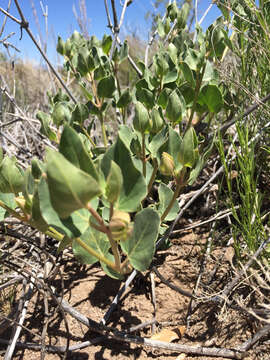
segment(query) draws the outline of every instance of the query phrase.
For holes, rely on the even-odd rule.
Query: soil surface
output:
[[[107,325],[122,330],[126,330],[137,325],[152,320],[155,315],[157,321],[154,331],[158,333],[161,329],[173,329],[181,327],[182,335],[173,342],[196,346],[219,347],[233,349],[254,335],[261,325],[250,317],[235,310],[225,307],[217,309],[207,301],[207,297],[219,292],[234,275],[234,270],[224,253],[224,247],[218,245],[219,239],[215,239],[216,244],[207,259],[197,291],[197,295],[206,297],[205,301],[193,302],[193,310],[189,317],[189,326],[185,329],[187,322],[187,315],[189,311],[190,299],[173,290],[161,281],[155,273],[154,277],[156,305],[155,314],[154,310],[149,272],[137,276],[132,284],[126,292],[111,317]],[[103,317],[121,286],[122,282],[108,278],[98,266],[83,266],[78,264],[75,259],[66,256],[61,268],[64,285],[64,299],[81,313],[93,320],[99,322]],[[197,360],[224,359],[217,357],[182,355],[178,358],[180,353],[164,350],[143,347],[133,344],[123,343],[113,340],[100,339],[101,335],[95,334],[71,316],[67,315],[71,345],[99,338],[98,343],[68,354],[67,359],[81,360],[92,359],[96,360],[123,359],[174,359]],[[192,292],[199,275],[208,236],[204,233],[190,231],[171,241],[173,245],[166,250],[159,251],[154,260],[154,265],[165,279],[184,290]],[[40,335],[45,318],[44,313],[44,299],[41,294],[36,294],[31,301],[24,325],[33,333],[22,332],[20,342],[41,341],[36,334]],[[67,334],[62,315],[58,311],[49,317],[46,343],[52,345],[66,345]],[[268,360],[270,356],[270,344],[266,342],[255,346],[247,355],[246,360]],[[12,359],[23,359],[32,360],[40,358],[40,352],[27,349],[17,349]],[[151,325],[133,333],[143,337],[152,337]],[[45,353],[45,360],[62,359],[62,355],[50,353]],[[61,289],[61,279],[57,277],[51,283],[59,292]],[[7,340],[9,333],[5,332]]]

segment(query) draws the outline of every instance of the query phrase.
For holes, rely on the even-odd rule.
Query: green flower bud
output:
[[[69,38],[66,40],[65,47],[65,55],[69,58],[71,56],[72,44],[71,40]]]
[[[163,118],[161,116],[158,110],[159,109],[154,108],[152,111],[152,118],[151,129],[151,133],[155,134],[157,133],[163,128],[164,124]]]
[[[60,102],[56,104],[53,110],[52,117],[54,124],[58,126],[64,123],[69,123],[72,115],[70,110],[68,106],[65,102]]]
[[[65,55],[65,44],[61,37],[59,35],[58,38],[57,47],[56,49],[59,54],[64,55]]]
[[[135,106],[135,116],[133,122],[134,129],[139,132],[143,134],[147,132],[149,129],[150,125],[150,121],[148,112],[146,108],[142,103],[138,102],[137,102]]]
[[[170,176],[174,176],[175,172],[175,166],[173,157],[169,154],[165,152],[162,153],[162,158],[160,167],[160,171],[163,175]]]

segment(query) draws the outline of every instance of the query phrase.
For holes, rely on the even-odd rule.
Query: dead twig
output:
[[[20,25],[22,33],[23,28],[27,33],[33,42],[43,58],[48,65],[51,70],[58,80],[63,88],[67,93],[76,105],[77,101],[69,89],[66,85],[57,71],[51,63],[44,52],[39,45],[29,28],[29,24],[26,20],[20,6],[18,2],[18,0],[14,0],[21,19],[21,20],[18,19],[13,16],[2,8],[0,6],[0,11],[4,14],[10,18],[15,22]]]
[[[139,345],[153,348],[164,349],[172,351],[176,351],[182,353],[202,355],[210,356],[223,357],[234,359],[243,359],[245,353],[233,350],[222,348],[211,348],[196,346],[177,344],[154,340],[137,336],[132,336],[127,333],[118,330],[98,323],[80,313],[75,309],[71,306],[63,299],[61,303],[63,310],[79,321],[85,325],[91,330],[106,336],[107,337],[116,340],[129,343],[134,343]]]
[[[152,324],[152,334],[155,334],[155,329],[156,311],[156,299],[155,286],[155,282],[154,273],[152,272],[150,272],[151,288],[152,299],[153,309],[153,318],[154,322]]]
[[[243,351],[245,352],[247,351],[260,340],[264,337],[265,337],[269,336],[270,332],[270,323],[269,325],[265,325],[263,328],[256,332],[256,334],[251,338],[245,342],[240,346],[236,349],[239,351]]]
[[[14,329],[12,337],[12,341],[10,345],[8,347],[5,354],[4,359],[4,360],[8,360],[12,359],[13,353],[15,349],[16,345],[16,343],[20,335],[20,333],[22,329],[21,325],[23,325],[27,311],[28,305],[33,293],[34,284],[34,280],[33,282],[30,282],[29,287],[27,293],[25,293],[21,299],[19,307],[20,316],[18,324]],[[26,283],[26,278],[23,283],[24,285],[24,289],[25,291]]]

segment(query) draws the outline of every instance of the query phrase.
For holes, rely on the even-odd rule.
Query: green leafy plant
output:
[[[188,3],[182,9],[169,4],[164,22],[158,22],[158,31],[160,36],[159,51],[155,54],[151,66],[139,61],[140,76],[132,88],[121,88],[118,75],[119,65],[128,58],[129,49],[126,41],[121,47],[113,46],[113,38],[105,35],[101,42],[94,37],[87,39],[77,32],[65,41],[58,39],[57,50],[64,58],[64,69],[73,76],[79,96],[77,102],[61,92],[50,96],[50,113],[38,112],[37,117],[41,124],[41,132],[58,145],[58,151],[47,149],[44,162],[33,158],[30,168],[22,170],[15,159],[1,154],[0,169],[0,202],[2,219],[9,214],[59,241],[59,251],[70,245],[76,257],[84,263],[92,264],[98,261],[109,276],[120,279],[134,268],[140,271],[146,270],[152,261],[161,226],[174,219],[179,209],[177,198],[183,189],[195,181],[212,149],[202,134],[197,134],[192,125],[206,120],[208,128],[215,117],[224,108],[223,91],[215,66],[215,59],[221,57],[224,50],[224,37],[217,37],[213,48],[211,28],[204,34],[200,26],[196,27],[197,36],[194,42],[185,30],[188,13]],[[176,20],[175,32],[168,47],[162,40]],[[110,125],[118,120],[116,136]],[[100,129],[101,137],[93,133],[94,126]],[[131,124],[128,120],[129,112],[133,114]]]

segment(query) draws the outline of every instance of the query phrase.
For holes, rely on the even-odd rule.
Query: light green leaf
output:
[[[168,206],[174,194],[172,190],[166,185],[163,183],[161,183],[158,190],[159,198],[159,204],[157,210],[160,216],[162,216],[162,215]],[[168,214],[164,220],[167,221],[171,221],[175,219],[178,213],[179,209],[179,205],[176,199],[173,205],[173,206]]]
[[[173,83],[177,80],[178,76],[178,72],[177,68],[175,68],[167,72],[163,78],[163,84]]]
[[[104,35],[103,40],[102,38],[102,42],[101,44],[103,52],[107,55],[109,54],[112,44],[112,37],[110,36]]]
[[[180,146],[179,153],[179,157],[178,159],[180,163],[184,166],[192,168],[193,164],[196,159],[195,149],[197,144],[194,142],[196,135],[195,131],[191,126],[187,131]]]
[[[17,167],[15,158],[10,158],[6,156],[0,165],[0,192],[7,193],[18,193],[22,191],[24,187],[24,179],[23,172]]]
[[[66,125],[62,133],[59,148],[59,152],[71,163],[94,178],[98,183],[99,177],[97,171],[89,153],[87,151],[80,137],[75,130],[70,127],[71,126]]]
[[[52,206],[50,199],[50,195],[48,186],[44,178],[41,179],[38,185],[38,189],[39,205],[41,214],[45,222],[47,222],[49,226],[53,226],[58,231],[72,239],[78,237],[86,230],[89,225],[89,219],[90,215],[87,209],[81,209],[74,212],[66,219],[61,219],[57,213]],[[92,206],[92,200],[91,203]]]
[[[15,197],[15,195],[11,193],[1,193],[0,191],[0,201],[4,203],[5,205],[14,210],[17,206],[17,205],[14,199]],[[5,217],[7,217],[9,214],[4,208],[0,207],[0,221],[3,221]]]
[[[128,240],[120,242],[121,247],[123,251],[127,256],[132,266],[136,269],[140,271],[145,271],[149,266],[153,258],[155,250],[155,245],[157,238],[159,230],[160,220],[158,213],[154,210],[150,208],[146,208],[136,214],[134,222],[134,227],[133,232],[131,236]]]
[[[123,184],[118,203],[118,209],[129,212],[136,211],[142,200],[146,195],[147,191],[145,179],[139,170],[134,166],[130,150],[129,149],[122,139],[118,135],[118,137],[114,145],[113,145],[108,149],[103,158],[101,164],[101,168],[106,178],[109,173],[111,160],[113,160],[121,169],[123,177]]]
[[[101,190],[96,180],[90,175],[76,167],[61,154],[57,152],[47,149],[47,178],[51,201],[53,207],[62,219],[66,219],[74,211],[81,208],[84,208],[89,201],[95,197],[101,194]]]
[[[157,158],[160,162],[160,157],[159,150],[165,143],[167,141],[168,133],[168,126],[166,126],[158,133],[152,138],[152,140],[149,145],[148,148],[151,154],[152,158]]]
[[[106,196],[107,200],[111,203],[115,203],[118,199],[119,198],[123,183],[123,178],[121,170],[119,166],[113,161],[111,161],[111,166],[109,174],[106,180]]]
[[[203,87],[199,95],[198,102],[201,105],[207,105],[208,108],[210,112],[217,113],[221,110],[223,103],[223,98],[221,92],[217,86],[215,85],[208,84]]]
[[[64,123],[69,123],[71,119],[71,112],[69,108],[69,106],[67,102],[58,102],[54,107],[52,115],[52,118],[55,125],[58,126],[62,125]]]
[[[99,254],[105,256],[107,255],[110,248],[110,244],[105,234],[94,229],[95,228],[88,227],[86,231],[79,237],[83,242],[94,250]],[[84,264],[93,264],[97,262],[98,258],[91,254],[86,250],[74,239],[72,246],[74,254],[79,261]]]

